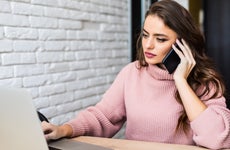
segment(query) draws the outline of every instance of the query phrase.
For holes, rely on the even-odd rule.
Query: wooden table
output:
[[[108,138],[95,137],[85,136],[82,136],[78,137],[72,139],[74,140],[97,145],[109,148],[116,150],[208,150],[205,148],[194,146],[185,145],[173,144],[167,144],[163,143],[149,142],[137,141],[120,139]]]

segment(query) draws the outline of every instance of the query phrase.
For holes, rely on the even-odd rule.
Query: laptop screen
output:
[[[0,87],[0,116],[1,120],[0,131],[0,139],[1,143],[0,146],[0,150],[48,150],[48,145],[45,139],[43,132],[41,128],[41,123],[38,117],[37,112],[33,104],[32,99],[29,92],[24,89],[9,88]],[[54,142],[50,142],[49,145],[50,149],[55,150],[78,150],[76,149],[83,150],[81,149],[88,150],[110,150],[107,148],[91,144],[84,143],[76,141],[69,139],[62,139]]]
[[[49,150],[41,128],[40,122],[38,119],[37,113],[33,105],[32,99],[29,93],[25,89],[21,89],[11,88],[0,87],[0,116],[1,120],[0,135],[0,142],[1,140],[0,149],[3,150],[14,150],[18,149],[23,150]]]

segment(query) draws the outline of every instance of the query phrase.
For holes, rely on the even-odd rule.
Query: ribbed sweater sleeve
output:
[[[123,84],[124,76],[124,68],[118,75],[115,80],[111,86],[103,96],[102,100],[95,106],[92,106],[83,111],[79,113],[75,119],[73,119],[66,123],[67,124],[68,124],[72,127],[73,131],[73,135],[71,136],[90,135],[95,136],[112,137],[122,126],[126,120],[126,115],[124,103],[124,82]]]
[[[230,110],[226,108],[225,99],[224,97],[222,97],[215,99],[211,99],[205,102],[208,107],[205,111],[200,114],[195,120],[191,122],[191,127],[194,133],[193,140],[194,138],[195,143],[198,145],[204,146],[212,149],[229,148],[230,148]]]

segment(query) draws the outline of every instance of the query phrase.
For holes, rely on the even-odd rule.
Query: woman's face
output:
[[[173,43],[175,43],[177,36],[176,32],[175,32],[165,25],[162,19],[155,15],[148,15],[145,20],[143,29],[142,34],[142,41],[143,51],[145,58],[146,62],[149,64],[161,64],[163,59],[164,58],[171,48]]]

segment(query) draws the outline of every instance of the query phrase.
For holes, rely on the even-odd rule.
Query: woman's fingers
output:
[[[192,68],[194,67],[196,63],[190,48],[186,42],[182,39],[181,42],[177,39],[176,42],[180,48],[182,52],[182,53],[180,54],[182,59],[185,58],[186,62],[188,62],[188,63],[191,67]],[[182,54],[184,55],[182,56],[181,54]]]
[[[195,60],[193,55],[192,52],[191,48],[190,48],[186,42],[186,40],[185,42],[183,38],[182,41],[182,43],[185,48],[186,52],[187,52],[187,56],[193,65],[195,65]]]
[[[55,139],[55,126],[45,121],[44,120],[41,124],[44,135],[46,139],[46,140]]]
[[[180,69],[176,69],[178,70],[176,74],[185,77],[186,79],[194,67],[196,63],[191,51],[191,50],[187,43],[186,43],[182,38],[181,43],[177,38],[176,43],[180,49],[180,51],[174,44],[173,47],[174,49],[176,53],[177,53],[181,60],[181,62],[178,67]]]

